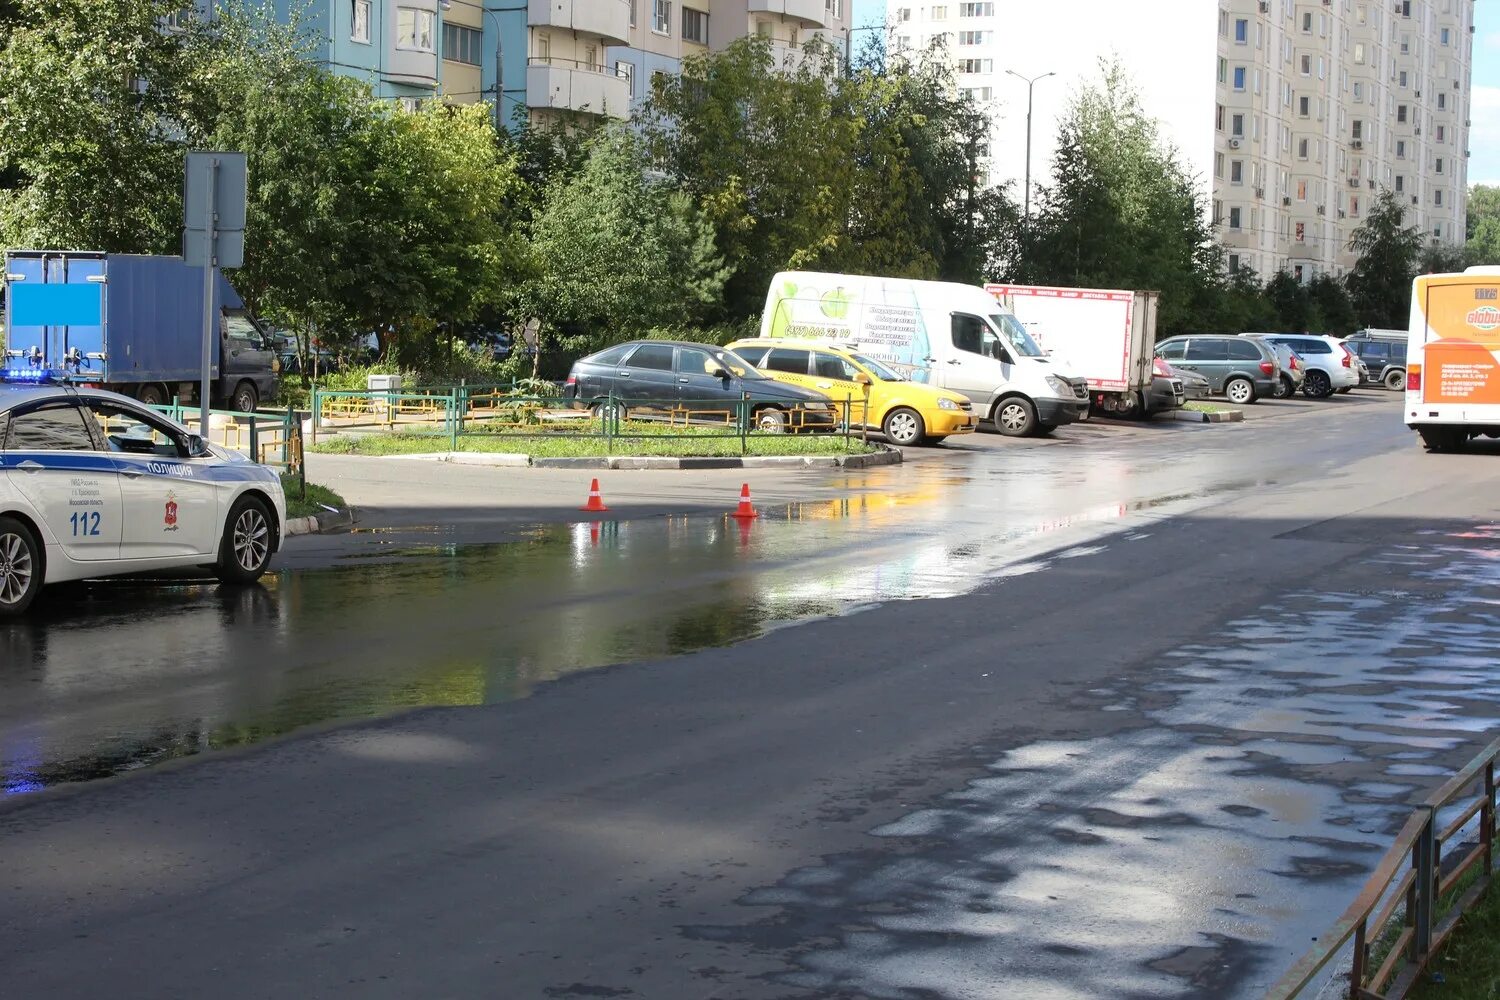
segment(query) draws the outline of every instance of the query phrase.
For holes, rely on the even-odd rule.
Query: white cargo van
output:
[[[782,272],[773,277],[761,323],[760,336],[830,340],[887,363],[911,379],[968,395],[977,412],[1008,436],[1043,434],[1088,415],[1088,384],[1045,355],[1021,324],[981,287],[954,283],[815,272]]]
[[[1460,274],[1434,274],[1417,276],[1413,285],[1407,346],[1406,423],[1419,434],[1428,449],[1434,451],[1461,451],[1472,436],[1500,437],[1500,267],[1473,267]]]

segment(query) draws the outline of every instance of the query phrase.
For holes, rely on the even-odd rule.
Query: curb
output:
[[[356,509],[351,508],[344,511],[331,511],[303,517],[287,519],[283,534],[287,537],[310,534],[322,534],[350,530],[358,520]]]
[[[904,457],[899,450],[880,444],[881,451],[860,455],[714,457],[660,457],[620,456],[580,458],[532,458],[524,454],[445,452],[388,456],[393,459],[431,461],[480,467],[603,470],[669,470],[779,468],[840,468],[857,469],[900,464]]]
[[[1185,410],[1178,410],[1173,413],[1173,420],[1194,423],[1221,423],[1244,422],[1244,412],[1236,410],[1209,413],[1205,412]]]

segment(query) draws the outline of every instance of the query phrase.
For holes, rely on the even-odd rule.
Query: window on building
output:
[[[1306,202],[1307,197],[1307,184],[1306,180],[1298,180],[1296,187],[1296,196],[1298,201]]]
[[[1241,229],[1242,211],[1241,207],[1230,207],[1228,217],[1228,224],[1230,229],[1237,230]]]
[[[982,31],[962,31],[958,33],[958,44],[967,46],[970,45],[983,45],[987,43],[990,32]]]
[[[1434,192],[1434,205],[1441,207],[1443,204],[1443,189],[1436,189]]]
[[[1244,124],[1245,126],[1245,116],[1242,114],[1234,114],[1231,119],[1231,134],[1236,137],[1243,137],[1245,133]]]
[[[1220,178],[1224,177],[1224,166],[1225,160],[1223,152],[1215,152],[1214,157],[1214,176]]]
[[[1438,110],[1446,110],[1446,93],[1439,92],[1437,96],[1437,106]]]
[[[898,22],[909,22],[911,18],[911,8],[907,7],[897,9],[895,17]]]
[[[653,18],[652,29],[655,34],[670,35],[671,17],[671,0],[653,0]]]
[[[1236,19],[1234,23],[1234,39],[1237,44],[1246,44],[1248,40],[1248,19]]]
[[[637,6],[638,0],[628,0],[628,25],[633,28],[637,25]]]
[[[1440,174],[1444,173],[1444,169],[1445,165],[1444,158],[1439,157],[1435,159],[1435,173]]]
[[[1243,173],[1244,163],[1240,160],[1232,160],[1230,163],[1230,179],[1232,184],[1239,184],[1243,183]]]
[[[435,19],[433,12],[411,8],[401,7],[397,9],[397,48],[426,52],[434,52],[433,34]]]
[[[635,67],[633,63],[618,60],[615,64],[615,76],[626,81],[629,95],[632,98],[636,97],[635,80]]]
[[[1301,96],[1299,99],[1299,115],[1305,119],[1310,116],[1310,98],[1307,96]]]
[[[1302,55],[1300,61],[1300,73],[1304,76],[1310,76],[1312,70],[1311,55]]]
[[[708,44],[708,13],[683,6],[682,11],[682,36],[683,40],[700,44]]]
[[[1349,212],[1350,217],[1358,217],[1359,213],[1359,198],[1356,196],[1351,196]]]
[[[1403,70],[1398,73],[1398,86],[1403,89],[1408,88],[1408,71]]]
[[[550,45],[551,38],[550,33],[544,32],[538,32],[534,37],[534,42],[536,50],[535,56],[538,62],[544,64],[549,63],[551,58]]]
[[[1240,256],[1237,254],[1230,254],[1228,257],[1228,268],[1230,274],[1236,274],[1240,269]]]
[[[1442,125],[1437,125],[1435,131],[1435,141],[1441,143],[1445,141],[1446,128]]]
[[[1354,82],[1352,86],[1352,94],[1354,103],[1361,103],[1363,99],[1364,89],[1362,82]]]
[[[933,6],[931,13],[931,19],[936,20],[947,20],[947,7],[944,5]]]
[[[1313,30],[1313,14],[1310,12],[1303,12],[1301,32],[1311,34]]]
[[[352,5],[351,39],[356,42],[369,43],[370,39],[370,26],[371,0],[353,0]]]
[[[843,0],[825,0],[825,10],[834,19],[842,19],[843,15]],[[946,8],[942,8],[944,13],[943,16],[946,16]]]
[[[959,14],[960,18],[979,17],[989,17],[994,16],[996,5],[992,2],[967,2],[959,4]]]
[[[1307,276],[1307,270],[1304,264],[1296,264],[1293,268],[1293,275],[1294,279],[1299,285],[1304,284]]]
[[[1297,222],[1295,225],[1294,236],[1295,241],[1299,243],[1305,242],[1305,224],[1301,222]]]
[[[1309,139],[1303,138],[1298,140],[1298,158],[1304,160],[1308,159],[1309,149]]]
[[[1218,60],[1218,68],[1217,77],[1218,83],[1222,84],[1227,82],[1227,60],[1221,57]]]
[[[1440,31],[1440,44],[1444,46],[1450,45],[1451,39],[1451,33],[1449,28],[1442,28]]]
[[[993,72],[993,59],[963,59],[959,61],[959,72],[971,74],[987,74]]]
[[[1442,239],[1442,228],[1441,224],[1435,224],[1433,231],[1434,238],[1438,239]]]
[[[460,25],[446,22],[443,25],[443,57],[448,60],[473,65],[482,65],[482,31]]]
[[[1225,109],[1223,105],[1216,105],[1215,121],[1216,123],[1216,131],[1224,131],[1225,113]]]
[[[1396,157],[1403,160],[1406,156],[1406,143],[1403,139],[1396,142]]]
[[[1366,48],[1364,42],[1359,42],[1354,45],[1354,61],[1356,65],[1363,65],[1366,61]]]
[[[1235,67],[1233,73],[1233,86],[1236,91],[1241,91],[1245,90],[1246,80],[1246,67]]]
[[[1404,175],[1396,175],[1394,179],[1394,189],[1398,194],[1404,191]]]
[[[1351,137],[1356,140],[1361,140],[1363,137],[1363,124],[1362,120],[1354,120],[1352,123],[1352,133]]]

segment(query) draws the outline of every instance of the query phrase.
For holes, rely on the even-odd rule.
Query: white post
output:
[[[211,380],[211,363],[213,344],[213,306],[216,227],[215,194],[218,159],[213,159],[204,185],[205,195],[205,240],[203,272],[202,355],[200,393],[200,435],[206,443],[210,437]]]

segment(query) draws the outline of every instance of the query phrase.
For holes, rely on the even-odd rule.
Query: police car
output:
[[[0,617],[19,615],[28,607],[44,584],[113,575],[202,566],[227,583],[249,583],[261,577],[280,544],[285,518],[285,499],[277,473],[242,456],[205,443],[200,437],[123,395],[50,383],[39,370],[0,372]]]

